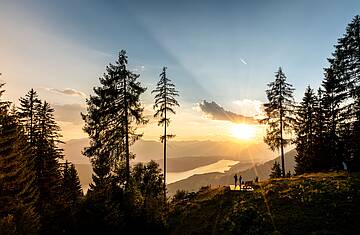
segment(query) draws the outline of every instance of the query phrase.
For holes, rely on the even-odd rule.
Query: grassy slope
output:
[[[360,219],[360,175],[355,175],[349,179],[344,173],[319,173],[315,174],[308,174],[288,179],[277,179],[261,182],[258,189],[253,192],[232,192],[224,187],[216,189],[207,189],[200,191],[189,199],[175,202],[172,206],[169,224],[173,234],[291,234],[360,234],[360,229],[358,223]]]

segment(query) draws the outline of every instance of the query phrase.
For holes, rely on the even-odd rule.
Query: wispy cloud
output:
[[[81,117],[81,112],[85,113],[86,109],[86,108],[79,104],[67,104],[63,105],[55,104],[51,106],[53,106],[55,111],[55,117],[57,121],[64,122],[73,123],[71,124],[78,125],[83,124],[83,121]]]
[[[210,118],[214,120],[221,120],[228,121],[236,123],[257,123],[257,120],[253,117],[243,115],[239,114],[229,111],[226,110],[215,102],[214,101],[210,102],[208,102],[205,100],[199,104],[199,107],[203,113],[204,113]]]
[[[262,102],[258,100],[243,99],[241,100],[237,100],[233,101],[233,104],[235,104],[234,109],[241,114],[247,116],[257,117],[263,115],[263,104]]]
[[[85,98],[86,96],[86,94],[82,92],[75,89],[69,88],[62,89],[52,88],[43,88],[46,90],[50,92],[66,95],[73,96],[77,96]]]

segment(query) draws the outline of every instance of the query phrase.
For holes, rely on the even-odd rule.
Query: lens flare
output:
[[[231,128],[231,133],[235,138],[243,140],[250,140],[254,138],[256,133],[256,128],[254,125],[244,124],[236,124],[238,125],[233,125]]]

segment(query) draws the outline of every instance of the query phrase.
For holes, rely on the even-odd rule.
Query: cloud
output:
[[[215,102],[214,101],[210,102],[208,102],[205,100],[198,105],[202,112],[203,112],[210,118],[214,120],[221,120],[230,121],[236,123],[257,123],[257,121],[254,117],[246,116],[229,111],[226,110]]]
[[[56,104],[52,105],[55,110],[55,113],[54,111],[56,121],[63,122],[71,123],[75,125],[79,125],[83,124],[83,121],[80,113],[83,112],[83,114],[86,110],[86,108],[79,104],[67,104],[63,105]]]
[[[50,92],[66,95],[74,96],[78,96],[84,98],[86,97],[86,94],[80,91],[70,88],[66,88],[62,90],[61,89],[51,88],[43,88],[46,90]]]
[[[247,116],[257,117],[263,115],[263,104],[261,101],[257,100],[244,99],[242,100],[237,100],[233,101],[233,104],[235,104],[234,110],[235,110],[241,114]]]

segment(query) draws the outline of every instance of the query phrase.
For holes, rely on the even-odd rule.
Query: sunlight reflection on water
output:
[[[237,164],[238,162],[239,161],[229,160],[221,160],[215,163],[200,167],[188,171],[180,172],[168,172],[167,175],[167,184],[169,184],[189,177],[196,174],[202,174],[214,172],[218,172],[223,173],[231,168],[231,166]]]

